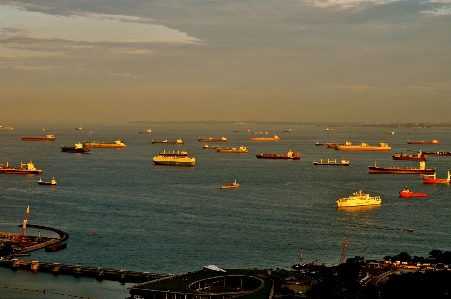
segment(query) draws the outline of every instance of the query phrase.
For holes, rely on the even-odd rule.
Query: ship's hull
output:
[[[351,207],[370,206],[376,206],[381,205],[381,202],[379,201],[367,200],[354,200],[345,202],[341,203],[337,203],[337,204],[339,208],[346,207]]]
[[[225,153],[234,153],[245,154],[249,152],[246,150],[232,149],[228,149],[220,148],[216,150],[218,151],[216,152]]]
[[[436,172],[435,169],[429,169],[409,168],[391,167],[385,168],[374,166],[369,166],[369,173],[379,173],[400,174],[433,174]]]
[[[62,152],[73,153],[79,153],[86,154],[91,150],[88,148],[82,148],[68,147],[62,146],[61,149]]]
[[[155,157],[154,156],[153,161],[155,165],[174,166],[186,166],[190,167],[191,166],[195,166],[195,158],[190,158],[186,157],[180,158],[174,157],[170,157],[158,156],[160,157]]]
[[[198,139],[199,142],[226,142],[229,140],[215,139]]]
[[[56,183],[48,182],[43,182],[39,181],[38,184],[41,185],[58,185]]]
[[[330,166],[348,166],[351,164],[349,163],[344,163],[332,162],[326,163],[328,162],[313,162],[314,165],[319,165],[323,166],[321,165]]]
[[[425,155],[438,156],[451,156],[451,152],[443,152],[439,151],[437,152],[424,152]]]
[[[362,146],[336,145],[335,148],[335,150],[339,150],[356,151],[390,151],[391,147],[370,146]]]
[[[427,160],[427,156],[425,155],[418,156],[412,155],[395,155],[391,157],[393,158],[391,159],[396,160],[410,160],[425,161]]]
[[[450,180],[446,179],[428,178],[423,178],[423,183],[426,184],[449,184],[450,182]]]
[[[42,170],[31,170],[19,168],[2,168],[1,170],[0,168],[0,173],[9,174],[38,174],[42,173]]]
[[[231,185],[224,185],[220,186],[220,189],[235,189],[239,187],[239,184],[235,184],[235,185],[233,184],[229,184]]]
[[[293,153],[292,157],[286,154],[257,154],[256,157],[260,159],[282,159],[295,160],[299,160],[300,158],[300,153]]]
[[[404,198],[421,197],[428,197],[428,194],[426,193],[416,192],[404,191],[400,191],[399,194],[400,197]]]
[[[152,144],[185,144],[182,142],[176,142],[160,141],[152,141]]]
[[[48,142],[54,141],[57,139],[54,137],[41,137],[27,136],[23,136],[22,139],[22,141],[41,141],[45,142],[50,141]]]

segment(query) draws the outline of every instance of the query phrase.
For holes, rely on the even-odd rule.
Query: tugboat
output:
[[[10,167],[9,168],[8,163],[7,161],[4,168],[3,165],[0,165],[0,173],[11,174],[38,174],[42,173],[42,170],[36,169],[31,159],[27,164],[21,162],[19,168]],[[27,166],[27,168],[24,167]]]
[[[408,187],[406,185],[406,188],[402,191],[399,192],[399,196],[403,198],[420,197],[428,197],[428,194],[426,193],[418,192],[414,192],[410,191]]]
[[[53,134],[49,134],[44,137],[36,136],[22,136],[22,140],[25,141],[55,141],[56,139]]]
[[[79,142],[77,143],[76,143],[74,147],[65,146],[63,145],[61,146],[61,150],[62,152],[75,153],[80,153],[85,154],[89,153],[90,149],[86,147],[84,147],[84,145]]]
[[[426,184],[448,184],[451,182],[451,178],[450,171],[448,171],[448,175],[447,178],[443,179],[439,178],[436,178],[436,173],[432,174],[434,175],[423,176],[423,183]]]
[[[253,141],[279,141],[280,139],[280,137],[276,135],[273,136],[275,137],[251,137],[250,140]]]
[[[246,147],[244,146],[239,146],[241,147],[237,149],[238,148],[219,148],[218,147],[217,152],[224,153],[248,153],[248,151]]]
[[[299,160],[300,158],[300,153],[295,153],[290,150],[287,154],[280,154],[276,153],[272,154],[257,154],[256,157],[260,159],[284,159]]]
[[[353,195],[345,198],[340,198],[336,201],[339,208],[342,207],[349,207],[364,206],[377,205],[381,205],[381,197],[379,196],[375,196],[371,197],[367,194],[362,193],[362,190],[358,192],[353,193]]]
[[[152,140],[152,144],[176,144],[178,145],[183,144],[185,143],[181,140],[183,139],[178,139],[174,142],[169,142],[168,140],[160,141],[156,141]]]
[[[153,158],[153,162],[157,165],[174,166],[195,166],[195,158],[184,157],[166,156],[157,156]]]
[[[198,141],[201,142],[226,142],[228,141],[226,137],[225,138],[224,136],[219,139],[209,138],[208,139],[202,138],[198,138]]]
[[[39,185],[55,185],[56,187],[57,183],[57,182],[54,177],[53,177],[51,181],[49,182],[42,181],[42,178],[40,178],[40,180],[38,182]]]
[[[159,152],[159,155],[162,156],[188,156],[188,152],[186,150],[178,151],[168,151],[164,150],[163,152]]]
[[[235,189],[239,187],[239,184],[236,183],[236,178],[235,181],[233,183],[226,185],[222,185],[221,184],[220,189]]]
[[[125,148],[126,146],[121,139],[119,139],[115,141],[115,143],[98,142],[92,141],[94,142],[86,142],[86,140],[83,144],[84,147],[91,148]]]
[[[401,174],[433,174],[437,171],[436,170],[431,168],[426,168],[425,163],[424,161],[420,161],[420,166],[419,168],[407,167],[390,167],[386,168],[378,167],[375,162],[373,166],[368,166],[369,170],[368,172],[371,173],[380,173]]]
[[[321,158],[319,162],[313,162],[314,165],[324,165],[341,166],[349,166],[351,161],[343,159],[339,162],[338,163],[336,159],[334,160],[327,159],[327,161],[322,159]]]
[[[402,152],[399,154],[395,153],[392,157],[393,160],[415,160],[426,161],[427,159],[427,155],[426,155],[420,150],[418,154],[414,155],[415,154],[402,154]]]

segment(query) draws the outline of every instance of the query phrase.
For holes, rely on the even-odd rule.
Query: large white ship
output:
[[[379,196],[371,196],[368,194],[362,193],[362,190],[358,191],[360,192],[356,192],[352,195],[348,197],[344,198],[340,198],[336,201],[339,208],[340,207],[350,207],[363,206],[376,205],[380,205],[381,203],[381,197]]]

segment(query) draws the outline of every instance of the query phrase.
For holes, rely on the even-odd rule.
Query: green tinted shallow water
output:
[[[59,228],[69,234],[67,249],[53,253],[43,251],[33,252],[32,260],[161,273],[180,273],[197,270],[208,264],[216,264],[221,267],[288,268],[299,261],[299,252],[303,253],[304,261],[316,260],[320,263],[337,263],[340,259],[344,238],[349,237],[348,256],[363,256],[368,259],[378,259],[404,251],[425,257],[431,249],[449,250],[451,243],[451,187],[447,185],[424,185],[418,175],[367,174],[368,167],[376,161],[379,166],[418,166],[418,162],[390,160],[394,152],[451,150],[451,131],[446,129],[370,128],[355,127],[339,128],[337,132],[326,132],[323,127],[310,126],[254,125],[185,125],[161,124],[149,125],[84,123],[82,131],[73,130],[80,124],[10,124],[15,131],[0,131],[0,161],[15,166],[32,158],[37,168],[43,169],[42,178],[48,180],[54,177],[58,180],[58,187],[38,186],[39,176],[0,175],[0,231],[19,232],[26,206],[30,205],[29,223]],[[159,151],[186,149],[191,157],[196,157],[196,166],[192,168],[153,166],[152,159]],[[371,195],[379,195],[383,198],[381,207],[337,210],[335,201],[361,189]],[[83,155],[60,152],[60,145],[71,145],[82,140],[112,142],[120,137],[128,146],[124,149],[92,149],[90,154]],[[389,152],[344,152],[313,145],[317,142],[346,142],[376,144],[385,140],[393,149]],[[197,138],[228,137],[227,147],[247,146],[249,154],[229,154],[203,149]],[[301,160],[295,161],[256,159],[257,153],[286,153],[290,149],[301,154]],[[430,157],[426,167],[437,167],[437,177],[445,177],[447,170],[451,170],[451,157]],[[281,141],[250,141],[251,134],[232,130],[248,130],[280,135]],[[325,167],[312,165],[320,159],[340,159],[344,157],[352,162],[349,167]],[[397,194],[407,185],[411,190],[430,193],[428,198],[402,199]],[[42,135],[55,134],[56,142],[21,142],[21,135]],[[408,145],[406,140],[427,140],[440,139],[441,145]],[[180,138],[185,142],[184,146],[151,144],[151,140],[175,140]],[[1,268],[0,277],[14,277],[9,281],[15,281],[24,274]],[[241,185],[238,189],[220,190],[218,186],[235,181]],[[41,280],[51,284],[56,277],[51,275]],[[152,128],[153,134],[137,133]],[[394,135],[382,134],[386,131],[395,131]],[[50,128],[50,132],[42,132],[43,127]],[[38,232],[29,228],[30,235]],[[98,289],[95,281],[92,289]],[[414,233],[406,232],[411,227]],[[121,289],[121,284],[112,282]]]

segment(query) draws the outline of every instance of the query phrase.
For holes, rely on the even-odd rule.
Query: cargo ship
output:
[[[84,147],[91,148],[125,148],[126,146],[120,138],[113,143],[101,142],[94,142],[96,141],[90,142],[86,142],[86,140],[83,144]]]
[[[186,150],[178,151],[168,151],[164,150],[163,152],[159,152],[159,155],[162,156],[188,156],[188,152]]]
[[[53,134],[49,134],[45,136],[22,136],[22,140],[25,141],[55,141],[56,139]]]
[[[290,150],[285,154],[280,154],[276,153],[272,154],[257,154],[256,157],[260,159],[284,159],[299,160],[301,155],[299,154],[301,153],[295,153]]]
[[[451,156],[451,152],[439,151],[435,152],[424,152],[425,155],[436,156]]]
[[[79,128],[75,128],[75,130],[82,130],[83,129],[82,126],[77,127]]]
[[[155,165],[176,166],[195,166],[195,158],[184,157],[166,156],[157,156],[152,158]]]
[[[451,178],[450,171],[448,171],[448,175],[447,178],[442,179],[440,178],[436,178],[436,173],[435,173],[432,175],[423,176],[423,183],[426,184],[448,184],[451,182]]]
[[[219,139],[210,138],[204,139],[206,138],[198,138],[198,141],[201,142],[226,142],[228,141],[226,137],[225,138],[224,136]]]
[[[382,142],[381,142],[379,146],[372,146],[364,142],[363,142],[359,145],[354,145],[353,146],[351,142],[347,142],[343,145],[339,145],[341,144],[335,146],[335,150],[339,150],[360,151],[390,151],[391,149],[392,148],[388,146],[388,143]]]
[[[275,137],[251,137],[250,140],[253,141],[279,141],[280,139],[281,138],[276,135],[273,136]]]
[[[55,185],[56,187],[57,183],[57,182],[53,176],[52,180],[47,182],[41,180],[43,179],[41,177],[40,180],[38,182],[39,185]]]
[[[390,167],[384,168],[382,167],[378,167],[375,162],[373,166],[368,166],[369,170],[368,172],[371,173],[379,173],[400,174],[433,174],[437,171],[436,170],[431,168],[426,168],[425,163],[424,161],[420,161],[420,166],[419,168],[407,167]]]
[[[407,141],[408,144],[435,144],[437,145],[441,143],[436,139],[435,139],[431,141]]]
[[[340,166],[349,166],[351,161],[343,159],[339,162],[338,163],[336,159],[332,160],[328,159],[326,160],[320,159],[320,161],[318,162],[316,161],[312,163],[315,165],[323,165]]]
[[[147,131],[140,131],[139,134],[151,134],[152,132],[152,130],[150,129],[145,130]]]
[[[210,146],[206,144],[202,147],[205,149],[217,149],[221,147],[218,146]]]
[[[152,140],[152,144],[175,144],[179,145],[180,144],[184,144],[184,143],[181,139],[177,139],[177,140],[172,142],[172,141],[165,140],[163,141],[156,141]]]
[[[13,127],[5,126],[0,126],[0,130],[13,130]]]
[[[419,150],[418,154],[402,154],[402,152],[398,154],[399,153],[395,153],[392,157],[393,160],[413,160],[426,161],[427,159],[427,155],[426,155],[420,151]]]
[[[413,192],[408,189],[408,187],[407,186],[404,190],[399,192],[399,196],[403,198],[420,197],[428,197],[428,195],[427,193],[419,192]]]
[[[235,189],[239,187],[239,185],[236,181],[236,179],[233,183],[225,185],[222,185],[221,184],[220,189]]]
[[[219,148],[218,147],[217,152],[224,153],[248,153],[248,151],[246,147],[244,146],[240,146],[240,148]]]
[[[349,207],[366,206],[377,205],[381,205],[381,197],[379,196],[371,196],[368,194],[363,194],[361,189],[359,192],[356,192],[352,195],[348,197],[344,198],[340,198],[336,201],[339,208],[340,207]]]
[[[3,165],[0,165],[0,173],[11,174],[38,174],[42,173],[42,170],[36,169],[34,164],[32,160],[31,160],[26,164],[21,162],[19,168],[9,167],[8,163],[7,161],[3,168]]]
[[[89,153],[90,149],[87,147],[85,147],[79,142],[74,145],[76,146],[71,147],[62,145],[61,147],[61,151],[63,152],[74,153],[80,153],[85,154]]]

